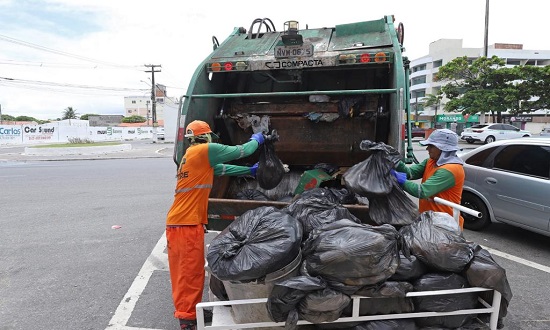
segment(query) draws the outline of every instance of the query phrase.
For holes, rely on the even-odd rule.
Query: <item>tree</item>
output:
[[[504,67],[504,61],[496,56],[490,58],[482,57],[478,58],[472,62],[465,56],[453,60],[445,65],[439,68],[438,77],[439,80],[449,82],[442,87],[443,94],[450,100],[446,104],[446,110],[451,111],[460,111],[464,114],[474,114],[480,112],[482,113],[490,111],[494,120],[496,115],[496,122],[501,122],[502,113],[510,109],[513,111],[518,109],[520,97],[519,90],[516,85],[520,78],[515,70]]]
[[[71,107],[67,107],[64,111],[63,113],[62,120],[71,119],[77,119],[77,114],[76,109],[74,109]]]
[[[435,110],[435,113],[433,119],[433,127],[435,128],[437,120],[437,114],[438,108],[440,105],[441,101],[443,97],[443,94],[440,89],[436,94],[427,94],[425,97],[424,102],[424,106],[426,107],[430,107],[434,106]]]
[[[145,117],[136,115],[131,116],[122,118],[122,122],[125,123],[141,123],[146,122],[147,119]]]
[[[100,116],[97,114],[83,114],[85,115],[81,115],[80,118],[82,120],[88,120],[89,118],[89,116]]]
[[[532,111],[550,108],[550,66],[539,67],[537,66],[518,66],[513,68],[516,74],[520,77],[521,81],[517,83],[517,85],[520,102],[518,102],[518,111],[528,113]]]

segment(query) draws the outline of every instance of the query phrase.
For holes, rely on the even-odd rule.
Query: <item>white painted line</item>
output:
[[[138,300],[145,288],[154,270],[164,270],[168,268],[164,263],[163,251],[166,249],[166,232],[164,232],[154,248],[152,252],[143,265],[118,307],[105,330],[127,330],[146,329],[144,328],[138,328],[128,327],[127,323],[130,318]]]
[[[495,255],[499,256],[506,259],[534,268],[545,272],[550,273],[550,267],[539,264],[516,256],[493,249],[483,246],[482,247],[492,254]]]

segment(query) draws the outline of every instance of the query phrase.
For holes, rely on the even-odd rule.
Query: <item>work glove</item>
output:
[[[253,134],[249,140],[253,140],[257,141],[259,145],[260,145],[264,143],[264,136],[262,132],[257,133]]]
[[[252,167],[249,167],[251,174],[251,175],[255,177],[256,175],[257,170],[259,165],[259,162],[255,163]]]
[[[398,180],[396,181],[400,184],[399,185],[403,186],[405,182],[407,179],[407,174],[402,172],[398,172],[392,169],[391,168],[390,173]]]

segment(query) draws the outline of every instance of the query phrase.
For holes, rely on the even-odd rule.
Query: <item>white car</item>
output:
[[[163,140],[164,142],[165,138],[165,132],[164,127],[157,127],[157,139],[159,140]]]
[[[495,141],[525,137],[531,137],[532,133],[526,130],[522,130],[512,125],[499,123],[491,123],[487,124],[478,124],[464,130],[461,134],[460,138],[470,144],[472,144],[477,141],[485,143],[490,143]]]

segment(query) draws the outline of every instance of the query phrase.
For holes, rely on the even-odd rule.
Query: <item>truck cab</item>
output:
[[[284,207],[294,195],[305,171],[317,168],[319,164],[330,164],[337,172],[325,184],[339,186],[339,176],[348,168],[367,158],[369,153],[358,148],[362,140],[386,143],[399,150],[407,162],[413,159],[410,137],[409,107],[408,60],[403,57],[403,25],[395,27],[392,15],[381,19],[319,28],[300,29],[298,21],[285,21],[282,32],[277,30],[269,18],[254,20],[248,30],[242,27],[236,28],[221,44],[213,37],[213,51],[197,68],[191,80],[179,112],[177,135],[173,158],[177,166],[189,145],[184,136],[186,125],[194,120],[205,120],[219,137],[218,143],[236,145],[247,142],[252,133],[277,131],[279,139],[275,144],[276,154],[289,170],[275,189],[262,190],[252,178],[216,177],[209,201],[209,221],[212,228],[219,229],[225,227],[230,221],[248,210],[261,206]],[[268,200],[248,200],[237,197],[244,190],[259,190]],[[368,221],[368,205],[345,205],[357,216]],[[236,164],[250,166],[258,161],[258,154],[233,162]]]

